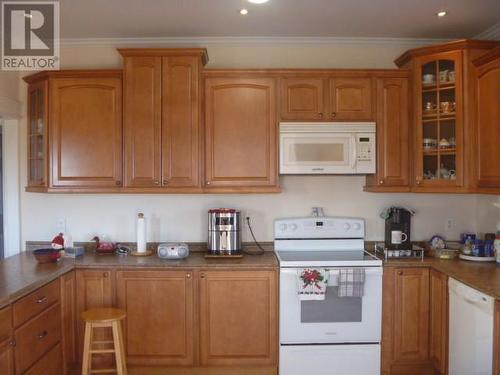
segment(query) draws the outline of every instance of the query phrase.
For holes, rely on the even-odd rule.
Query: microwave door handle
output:
[[[356,140],[356,136],[353,135],[351,138],[352,148],[352,152],[351,156],[352,158],[350,167],[353,169],[356,167],[357,159]]]

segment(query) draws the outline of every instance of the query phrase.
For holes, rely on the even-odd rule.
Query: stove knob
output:
[[[280,231],[286,231],[287,227],[287,225],[285,224],[281,224],[279,227]]]
[[[348,223],[346,223],[343,225],[343,229],[346,231],[348,231],[351,227],[352,226]]]
[[[353,225],[353,229],[355,230],[359,230],[361,229],[361,225],[358,223],[354,223]]]
[[[293,231],[294,231],[299,227],[295,224],[291,224],[290,226],[290,230]]]

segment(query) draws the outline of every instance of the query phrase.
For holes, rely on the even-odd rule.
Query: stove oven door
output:
[[[280,344],[308,344],[369,343],[381,343],[382,286],[383,267],[364,267],[365,273],[364,293],[363,297],[338,297],[338,277],[334,277],[338,272],[338,268],[329,267],[330,275],[325,301],[300,301],[298,293],[299,284],[297,274],[304,268],[280,268]]]

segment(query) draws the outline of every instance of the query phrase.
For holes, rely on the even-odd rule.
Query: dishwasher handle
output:
[[[487,295],[464,284],[450,277],[449,282],[449,292],[455,294],[459,298],[463,299],[467,303],[477,306],[488,311],[493,311],[494,307],[494,298]]]

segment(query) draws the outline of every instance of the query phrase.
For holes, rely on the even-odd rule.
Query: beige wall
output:
[[[18,101],[19,93],[19,73],[15,71],[0,71],[0,118],[16,118],[20,116],[21,110],[20,102]]]
[[[460,231],[476,229],[475,210],[477,197],[468,195],[394,194],[363,193],[364,176],[343,176],[297,177],[286,176],[280,179],[284,191],[280,194],[246,195],[45,195],[30,193],[22,193],[22,240],[49,240],[57,230],[57,220],[66,218],[68,229],[76,240],[88,240],[93,234],[106,234],[114,240],[133,241],[135,237],[134,218],[139,210],[144,211],[149,221],[149,239],[156,241],[163,240],[202,241],[206,240],[206,210],[211,207],[226,206],[237,207],[253,218],[256,236],[260,240],[272,240],[272,220],[278,217],[309,215],[311,206],[323,206],[328,215],[360,216],[367,219],[368,239],[377,240],[383,238],[383,220],[378,217],[380,210],[391,204],[406,205],[417,210],[413,225],[414,239],[428,239],[433,233],[442,233],[449,238],[457,238]],[[262,68],[294,67],[301,68],[393,68],[393,59],[406,49],[415,46],[390,44],[349,44],[341,43],[291,44],[252,43],[236,44],[213,43],[207,44],[210,61],[209,67]],[[112,46],[63,46],[61,61],[63,68],[107,68],[120,67],[120,58]],[[455,225],[449,230],[445,230],[445,221],[449,218],[453,219]],[[26,183],[26,163],[23,159],[21,175]],[[26,159],[26,142],[23,142],[21,155]],[[22,126],[23,140],[26,132],[26,125],[23,119]],[[248,230],[244,230],[244,239],[249,240]]]

